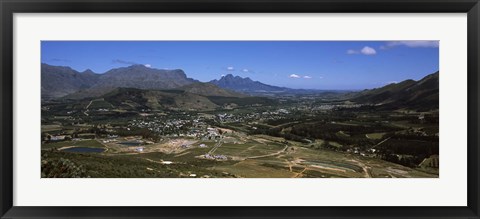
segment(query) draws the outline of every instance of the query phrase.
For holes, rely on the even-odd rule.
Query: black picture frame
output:
[[[216,218],[408,218],[479,218],[479,135],[478,131],[479,119],[478,115],[479,101],[479,45],[480,5],[478,0],[335,0],[329,0],[224,0],[97,0],[74,1],[61,0],[0,0],[1,18],[0,64],[1,68],[0,80],[1,88],[0,139],[1,143],[0,158],[0,218],[65,218],[69,217],[84,218]],[[14,145],[13,138],[13,43],[13,13],[84,13],[168,13],[177,12],[202,13],[206,12],[213,13],[260,13],[388,13],[468,13],[468,159],[468,206],[464,207],[308,207],[168,207],[26,207],[13,206],[13,162],[12,153]]]

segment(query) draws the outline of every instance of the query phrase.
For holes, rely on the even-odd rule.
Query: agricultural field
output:
[[[412,177],[416,178],[431,177],[436,177],[438,172],[418,167],[414,168],[404,166],[373,157],[366,157],[359,154],[349,153],[321,148],[325,141],[316,142],[314,146],[294,141],[287,141],[282,138],[266,135],[249,135],[245,133],[224,129],[226,133],[216,140],[206,140],[182,137],[166,138],[158,142],[147,141],[140,136],[118,137],[114,139],[103,139],[55,142],[42,145],[42,153],[49,159],[60,157],[67,158],[84,170],[83,174],[90,177],[137,177],[139,173],[149,177],[175,177],[204,178],[221,177],[254,178],[355,178],[371,177],[380,178],[395,178]],[[70,147],[109,148],[100,153],[78,152],[67,152],[63,150]],[[380,146],[395,150],[398,143],[396,139],[389,139]],[[343,147],[338,142],[329,142],[337,148]],[[380,133],[376,139],[381,139],[384,134]]]
[[[56,148],[54,149],[58,149],[64,147],[84,147],[99,148],[103,148],[105,147],[103,144],[96,140],[81,140],[79,141],[65,141],[53,143],[46,144],[42,144],[42,150],[51,149]]]

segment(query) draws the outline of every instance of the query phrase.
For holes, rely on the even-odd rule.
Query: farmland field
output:
[[[42,149],[60,148],[68,146],[83,147],[101,148],[105,147],[104,145],[100,143],[96,140],[82,140],[80,141],[65,141],[53,143],[45,144],[42,145]]]

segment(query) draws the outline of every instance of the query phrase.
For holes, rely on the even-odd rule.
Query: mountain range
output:
[[[166,103],[179,104],[190,95],[195,95],[189,97],[196,100],[202,108],[210,108],[215,105],[222,104],[244,98],[240,103],[259,101],[265,103],[266,99],[254,98],[247,98],[253,96],[264,96],[264,94],[307,94],[323,92],[334,97],[337,92],[316,90],[294,89],[269,85],[250,79],[229,74],[206,83],[200,82],[187,76],[184,71],[179,69],[171,70],[165,70],[150,68],[143,65],[135,65],[112,69],[102,74],[97,74],[89,70],[79,72],[67,67],[42,64],[41,69],[41,95],[43,99],[54,99],[58,98],[75,99],[80,99],[96,97],[105,97],[126,92],[135,93],[145,99],[153,96],[161,105]],[[356,92],[345,95],[351,101],[364,104],[374,104],[387,109],[413,108],[425,110],[438,109],[439,91],[439,72],[435,72],[418,81],[408,80],[397,83],[390,84],[383,87]],[[131,90],[119,90],[119,88],[131,88]],[[193,105],[189,107],[196,108]]]
[[[54,66],[46,64],[42,64],[41,68],[42,88],[42,98],[55,98],[64,97],[74,99],[80,99],[90,97],[100,96],[120,87],[143,89],[173,89],[198,82],[198,81],[187,77],[183,70],[178,69],[172,70],[164,70],[145,67],[144,65],[133,65],[128,67],[124,67],[112,69],[102,74],[96,74],[89,70],[82,72],[75,71],[69,67],[58,66]]]

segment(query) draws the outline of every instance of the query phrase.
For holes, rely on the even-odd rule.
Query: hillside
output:
[[[142,109],[159,110],[165,109],[172,110],[178,109],[187,110],[210,110],[215,108],[218,106],[207,99],[209,98],[199,95],[181,91],[172,91],[150,90],[144,90],[133,88],[117,88],[112,91],[102,96],[105,101],[113,105],[116,109],[135,110],[144,110]]]
[[[198,82],[196,83],[195,83],[180,87],[179,90],[183,90],[187,92],[204,96],[212,96],[231,97],[244,97],[247,95],[242,94],[229,90],[223,89],[213,84],[209,83],[204,83]]]
[[[219,107],[223,107],[228,105],[245,106],[262,104],[272,104],[277,102],[270,99],[262,97],[250,97],[242,95],[238,95],[229,93],[222,94],[221,92],[211,93],[215,95],[193,93],[187,90],[145,90],[133,88],[116,88],[108,93],[98,98],[105,102],[101,105],[110,105],[116,109],[130,110],[139,111],[147,109],[154,110],[212,110]],[[208,85],[212,87],[216,85]]]
[[[355,95],[352,99],[352,101],[360,103],[379,104],[381,108],[390,109],[414,109],[424,111],[438,109],[439,105],[439,72],[431,74],[418,81],[410,80],[406,80],[399,83],[395,83],[379,88],[369,90],[365,90]]]

